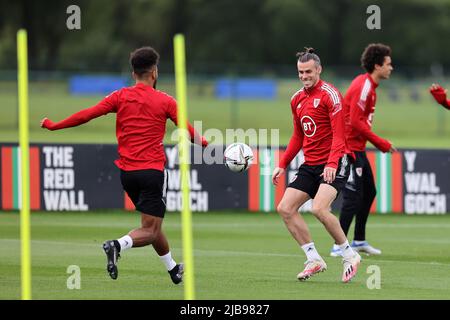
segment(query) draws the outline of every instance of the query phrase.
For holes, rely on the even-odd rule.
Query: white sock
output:
[[[133,243],[133,242],[132,238],[128,235],[125,235],[117,240],[119,243],[121,248],[121,252],[132,247]]]
[[[364,240],[360,241],[356,240],[352,241],[357,245],[360,245],[365,243],[367,241]]]
[[[163,262],[166,267],[167,270],[169,271],[173,269],[176,265],[176,263],[172,257],[171,254],[170,250],[166,255],[160,256],[161,261]]]
[[[355,253],[351,247],[348,242],[348,240],[347,239],[344,243],[339,245],[340,248],[342,253],[343,258],[350,258],[354,256],[355,254]]]
[[[340,250],[340,249],[339,245],[335,244],[333,244],[333,251],[335,251]]]
[[[301,246],[301,247],[305,253],[309,261],[318,260],[323,260],[322,258],[317,251],[314,245],[314,242],[312,242]]]

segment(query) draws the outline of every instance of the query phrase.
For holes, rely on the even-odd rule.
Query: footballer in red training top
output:
[[[346,124],[347,141],[349,148],[353,151],[365,151],[366,147],[366,142],[369,141],[378,149],[383,152],[388,152],[391,147],[391,143],[375,134],[371,128],[375,110],[376,98],[377,100],[376,90],[378,83],[373,80],[369,73],[365,73],[358,76],[353,80],[345,96],[344,101],[346,116]]]
[[[348,152],[344,135],[345,130],[344,121],[344,112],[340,112],[342,109],[342,97],[339,91],[332,85],[320,79],[317,84],[311,89],[307,89],[303,88],[295,93],[291,100],[291,109],[294,119],[294,130],[297,140],[291,141],[283,158],[280,163],[280,168],[285,168],[296,155],[299,149],[303,148],[306,165],[315,165],[326,164],[326,167],[337,169],[339,159],[343,157]]]
[[[307,280],[312,276],[327,269],[327,265],[316,249],[307,225],[298,212],[300,207],[310,199],[314,199],[311,211],[316,218],[320,221],[343,253],[343,265],[342,282],[348,282],[355,276],[360,262],[360,256],[352,250],[338,220],[330,211],[331,205],[340,191],[344,187],[349,175],[351,159],[351,154],[346,145],[344,115],[341,95],[335,87],[319,78],[323,68],[319,56],[315,53],[313,48],[307,48],[297,54],[297,68],[299,79],[304,87],[296,92],[291,99],[291,110],[293,118],[294,128],[292,136],[278,167],[274,169],[272,176],[273,183],[277,186],[279,178],[296,155],[302,148],[305,161],[298,169],[296,176],[288,185],[278,206],[277,210],[291,234],[303,250],[307,258],[304,269],[296,277],[301,281]]]
[[[365,49],[361,58],[362,67],[367,72],[358,76],[353,80],[344,97],[344,109],[346,117],[346,134],[348,146],[355,155],[356,159],[352,165],[349,178],[343,192],[343,202],[340,214],[340,221],[343,231],[347,234],[353,219],[356,215],[354,239],[351,246],[357,251],[369,254],[381,254],[381,250],[373,247],[366,241],[366,226],[370,209],[376,194],[376,189],[373,174],[365,151],[367,141],[371,142],[376,148],[383,152],[392,152],[396,150],[389,141],[380,137],[372,131],[372,123],[375,111],[376,99],[376,90],[381,80],[388,79],[393,69],[392,64],[390,47],[382,44],[370,44]],[[333,246],[331,256],[340,256],[340,251],[337,246]]]
[[[115,162],[120,169],[127,171],[145,169],[154,169],[162,171],[166,162],[163,142],[167,118],[177,124],[177,104],[174,98],[163,92],[159,91],[148,85],[138,82],[135,86],[124,88],[110,94],[93,107],[83,110],[58,123],[54,123],[48,119],[43,120],[42,126],[50,130],[55,130],[77,126],[100,116],[110,113],[117,113],[116,122],[116,133],[119,157]],[[206,147],[207,141],[195,132],[192,126],[188,123],[188,127],[192,140]]]
[[[105,241],[103,247],[107,260],[107,271],[112,279],[117,279],[118,275],[117,265],[119,253],[131,248],[152,245],[167,269],[173,283],[178,284],[182,281],[183,269],[183,264],[177,264],[172,257],[167,239],[161,228],[166,209],[167,172],[164,168],[166,160],[163,142],[166,126],[166,122],[169,118],[177,125],[177,105],[175,100],[168,95],[155,89],[158,76],[158,67],[159,55],[152,47],[143,47],[132,52],[130,56],[133,77],[136,82],[134,86],[122,89],[114,92],[92,107],[78,112],[64,120],[54,123],[45,117],[42,121],[41,126],[50,130],[56,130],[80,125],[100,116],[110,113],[116,113],[116,133],[119,157],[115,162],[120,169],[121,184],[136,208],[141,214],[141,227],[133,230],[118,239]],[[193,142],[206,146],[208,142],[196,133],[189,123],[188,128]]]

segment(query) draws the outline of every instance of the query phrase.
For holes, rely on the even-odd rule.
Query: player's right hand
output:
[[[393,145],[389,140],[390,145],[391,145],[388,151],[390,153],[392,153],[397,152],[397,148],[393,146]]]
[[[276,167],[273,172],[272,177],[272,181],[275,186],[277,186],[279,177],[283,174],[284,174],[285,169],[278,167]]]
[[[207,140],[204,136],[202,136],[201,141],[201,146],[204,147],[208,146],[209,142]]]

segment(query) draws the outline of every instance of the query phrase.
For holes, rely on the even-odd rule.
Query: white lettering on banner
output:
[[[46,146],[42,148],[42,150],[45,156],[45,167],[73,167],[73,161],[72,157],[73,153],[73,147],[54,147]]]
[[[178,164],[178,148],[176,147],[170,147],[172,148],[167,148],[165,149],[167,161],[167,168],[171,169],[175,167],[176,164]]]
[[[415,151],[407,151],[403,153],[407,164],[407,171],[411,171],[410,172],[414,171],[414,163],[417,155]]]
[[[204,191],[195,191],[190,193],[190,207],[192,211],[197,211],[204,212],[208,211],[208,192]],[[167,191],[166,206],[168,211],[182,211],[182,192],[172,191]]]
[[[167,211],[182,211],[182,205],[181,180],[181,174],[179,169],[174,167],[179,165],[178,152],[178,148],[176,147],[166,147],[165,150],[167,161],[167,171],[168,175],[166,201],[166,205]],[[199,181],[199,174],[197,169],[191,169],[189,173],[188,184],[190,191],[190,207],[192,211],[208,211],[209,207],[209,195],[207,191],[202,191],[203,186]],[[220,158],[224,158],[222,154]]]
[[[415,214],[413,213],[422,214],[445,214],[446,210],[446,201],[447,203],[446,195],[442,194],[438,195],[426,194],[427,195],[421,194],[407,194],[405,197],[405,212],[409,214]]]
[[[440,188],[436,184],[436,173],[405,173],[406,188],[408,193],[440,193]]]
[[[79,190],[77,193],[73,190],[69,191],[65,190],[44,190],[43,195],[44,195],[45,209],[49,211],[60,211],[64,210],[79,211],[88,211],[88,205],[84,203],[84,191]]]
[[[73,156],[73,147],[67,146],[62,147],[44,146],[42,149],[45,160],[45,167],[43,171],[44,201],[46,210],[55,211],[61,211],[65,210],[69,211],[87,211],[89,208],[84,199],[84,190],[73,190],[75,187],[75,178]]]
[[[439,194],[441,189],[437,184],[436,172],[414,172],[415,166],[415,161],[417,157],[417,152],[413,151],[405,151],[404,155],[406,162],[407,172],[404,173],[405,187],[406,192],[404,200],[404,206],[406,214],[444,214],[447,210],[446,206],[447,202],[446,194]]]
[[[167,170],[168,172],[168,190],[180,190],[181,188],[180,170]],[[190,171],[190,175],[188,180],[188,184],[190,188],[191,191],[201,190],[202,189],[202,185],[198,182],[198,170],[194,169]]]

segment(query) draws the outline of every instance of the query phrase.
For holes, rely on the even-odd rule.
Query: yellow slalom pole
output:
[[[180,130],[179,147],[179,156],[181,179],[182,201],[182,213],[181,211],[182,227],[183,257],[185,265],[184,284],[185,300],[195,300],[195,294],[194,268],[193,253],[192,215],[190,208],[190,189],[188,181],[189,177],[189,169],[190,149],[187,126],[187,93],[185,55],[185,44],[184,35],[178,33],[174,38],[175,69],[176,85],[176,94],[178,105],[178,126]]]
[[[17,34],[18,74],[18,90],[19,112],[19,134],[21,173],[21,201],[20,224],[21,250],[21,296],[22,300],[31,300],[31,265],[30,242],[30,188],[29,165],[29,126],[28,103],[28,72],[27,49],[27,33],[25,29],[20,29]]]

